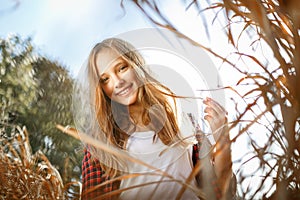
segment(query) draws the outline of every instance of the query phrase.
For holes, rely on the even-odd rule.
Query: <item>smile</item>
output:
[[[132,84],[122,90],[115,95],[122,96],[126,96],[130,91],[132,87]]]

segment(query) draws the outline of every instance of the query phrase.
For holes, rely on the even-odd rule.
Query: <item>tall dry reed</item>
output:
[[[296,0],[241,0],[181,1],[187,11],[196,10],[203,22],[203,28],[209,36],[213,34],[206,24],[220,23],[222,27],[220,34],[225,34],[230,52],[226,55],[210,46],[205,46],[197,42],[183,33],[183,29],[167,12],[158,1],[150,0],[143,1],[133,1],[155,26],[166,28],[176,33],[179,38],[185,38],[193,44],[201,47],[224,63],[222,67],[231,68],[232,72],[238,73],[240,77],[234,85],[226,85],[222,88],[232,95],[232,103],[235,109],[229,128],[234,133],[230,141],[238,145],[241,138],[247,138],[249,151],[243,157],[235,161],[241,167],[235,172],[238,177],[238,189],[241,199],[300,199],[300,89],[300,42],[299,38],[300,26],[300,3]],[[253,170],[248,172],[244,169],[254,164]],[[209,16],[208,12],[214,12],[214,17]]]
[[[52,165],[44,154],[40,150],[33,154],[28,139],[28,133],[25,127],[21,128],[13,125],[11,126],[6,125],[1,127],[0,132],[0,184],[0,199],[19,199],[29,200],[38,199],[44,200],[59,199],[79,199],[80,197],[78,190],[80,190],[81,184],[76,182],[64,185],[58,170]]]

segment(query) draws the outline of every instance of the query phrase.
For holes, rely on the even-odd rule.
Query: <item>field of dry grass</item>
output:
[[[77,182],[64,185],[60,175],[56,168],[52,165],[44,154],[40,150],[33,154],[28,139],[28,133],[25,127],[22,128],[18,126],[13,126],[11,127],[2,127],[0,131],[0,187],[0,199],[20,200],[21,199],[27,200],[38,199],[44,200],[65,199],[79,199],[79,193],[81,184]]]

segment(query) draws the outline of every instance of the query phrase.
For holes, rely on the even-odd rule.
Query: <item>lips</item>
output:
[[[117,96],[127,96],[125,95],[129,94],[130,91],[132,87],[132,84],[130,84],[130,85],[121,90],[116,93]]]

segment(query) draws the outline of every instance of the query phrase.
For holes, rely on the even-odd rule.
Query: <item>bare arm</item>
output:
[[[231,147],[231,142],[229,137],[229,133],[227,123],[227,119],[226,117],[227,113],[225,109],[215,101],[209,98],[204,101],[204,103],[206,106],[204,119],[208,121],[210,125],[212,131],[216,142],[215,149],[213,156],[215,172],[217,177],[217,182],[222,192],[222,196],[226,198],[228,192],[231,193],[231,188],[229,188],[230,183],[232,176],[232,170]]]

